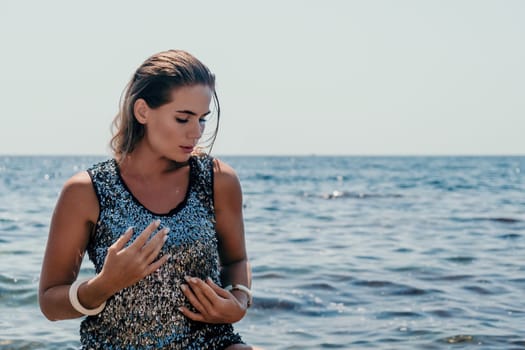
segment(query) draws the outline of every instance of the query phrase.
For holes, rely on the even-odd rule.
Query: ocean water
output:
[[[221,157],[237,170],[243,186],[246,235],[253,271],[254,304],[249,315],[235,326],[247,342],[271,349],[525,349],[525,157]],[[48,322],[40,313],[37,298],[38,279],[52,211],[63,182],[74,173],[104,158],[98,157],[4,157],[0,158],[0,349],[73,349],[78,347],[79,320]],[[82,268],[86,274],[93,273],[90,261],[85,261]]]

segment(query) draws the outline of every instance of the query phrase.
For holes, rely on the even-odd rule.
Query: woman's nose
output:
[[[199,140],[202,135],[204,127],[203,126],[199,119],[195,118],[196,119],[192,120],[191,127],[189,128],[188,135],[189,138],[195,139]]]

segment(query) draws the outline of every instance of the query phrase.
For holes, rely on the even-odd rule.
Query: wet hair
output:
[[[197,85],[206,85],[212,90],[216,117],[216,125],[212,135],[205,141],[209,144],[204,146],[211,150],[217,134],[219,125],[220,109],[219,101],[215,89],[215,76],[205,65],[192,55],[182,50],[168,50],[154,55],[145,60],[137,70],[126,87],[121,98],[119,111],[113,122],[113,135],[110,144],[116,158],[120,161],[124,159],[127,154],[133,151],[139,141],[143,138],[145,131],[144,126],[136,120],[134,112],[135,101],[143,98],[150,108],[157,108],[171,101],[171,94],[174,89]]]

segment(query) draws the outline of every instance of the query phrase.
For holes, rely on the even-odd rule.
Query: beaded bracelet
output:
[[[82,306],[78,299],[78,290],[81,285],[89,279],[81,279],[76,281],[70,286],[69,293],[69,299],[71,304],[75,310],[82,314],[90,316],[96,315],[100,313],[105,308],[106,302],[104,301],[101,305],[96,308],[92,309],[88,309]]]
[[[252,305],[253,301],[253,295],[251,290],[247,287],[241,284],[235,284],[233,285],[229,285],[224,288],[226,291],[230,291],[237,290],[241,291],[247,294],[248,298],[247,308],[248,308]]]

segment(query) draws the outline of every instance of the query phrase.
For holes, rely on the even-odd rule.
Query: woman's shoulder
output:
[[[205,153],[201,153],[194,156],[194,160],[201,169],[201,170],[208,169],[210,170],[213,176],[214,188],[221,187],[231,188],[231,185],[235,187],[239,186],[239,179],[236,172],[233,167],[226,162],[218,158]]]
[[[237,178],[237,176],[236,172],[233,167],[226,162],[218,158],[214,158],[212,159],[213,165],[213,169],[216,176],[218,176],[216,175],[223,177],[230,178],[232,177]]]
[[[78,198],[83,200],[96,198],[94,186],[94,178],[108,171],[116,171],[116,164],[113,159],[109,159],[93,164],[85,170],[77,173],[72,176],[64,183],[62,191],[63,196]]]
[[[74,202],[87,204],[89,202],[97,199],[92,183],[92,180],[87,170],[76,173],[70,177],[64,184],[61,193],[61,200],[72,201]]]
[[[92,186],[92,181],[90,176],[87,170],[86,170],[79,172],[70,177],[64,184],[64,189],[75,190],[81,190],[86,188],[87,187],[91,188]]]
[[[223,188],[227,190],[234,189],[240,187],[240,181],[238,176],[234,168],[226,162],[217,158],[213,158],[213,167],[215,187],[218,188]]]

